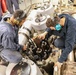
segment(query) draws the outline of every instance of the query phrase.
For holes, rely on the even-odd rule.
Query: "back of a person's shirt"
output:
[[[16,38],[18,41],[18,38],[15,32],[15,31],[14,27],[10,24],[6,22],[0,22],[0,46],[4,46],[2,47],[5,49],[17,50],[22,47],[17,43]]]

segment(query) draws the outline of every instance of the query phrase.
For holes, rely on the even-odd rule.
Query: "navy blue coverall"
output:
[[[0,22],[0,55],[4,60],[9,62],[16,63],[20,62],[22,58],[22,56],[19,51],[20,50],[22,49],[22,46],[18,44],[18,28],[13,26],[10,24],[6,22]]]
[[[63,61],[65,61],[68,56],[68,55],[73,49],[75,44],[76,44],[76,19],[74,19],[71,15],[68,14],[61,14],[59,15],[60,18],[65,17],[66,20],[65,21],[64,27],[62,27],[62,29],[60,31],[52,30],[49,28],[46,29],[47,32],[48,32],[47,37],[51,36],[53,34],[54,35],[60,36],[61,40],[58,39],[55,43],[56,43],[55,45],[60,48],[62,48],[62,53],[59,59],[57,60],[62,63]],[[59,40],[59,42],[58,41]],[[61,42],[59,43],[59,42]]]

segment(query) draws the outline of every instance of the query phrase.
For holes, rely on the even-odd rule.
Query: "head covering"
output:
[[[12,16],[13,15],[9,13],[7,14],[3,16],[2,15],[2,20],[0,21],[8,21],[6,20]]]

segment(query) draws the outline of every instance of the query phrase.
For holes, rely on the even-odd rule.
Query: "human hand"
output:
[[[58,62],[56,62],[54,66],[55,67],[57,67],[57,69],[60,69],[62,65],[62,63]]]
[[[55,30],[55,27],[50,27],[51,30]]]
[[[27,47],[26,46],[25,44],[23,47],[23,51],[25,51]]]
[[[45,39],[45,37],[47,33],[48,32],[45,32],[41,34],[38,36],[38,38],[43,39]]]

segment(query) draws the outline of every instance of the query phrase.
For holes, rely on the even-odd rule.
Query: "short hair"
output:
[[[27,17],[27,15],[23,10],[17,9],[13,14],[14,18],[19,21],[21,21]]]
[[[46,26],[49,27],[54,26],[54,23],[52,19],[50,18],[48,18],[46,22]]]
[[[59,16],[55,16],[53,19],[49,18],[47,19],[46,24],[47,27],[52,27],[50,26],[54,27],[56,27],[54,26],[60,22],[60,20]]]

